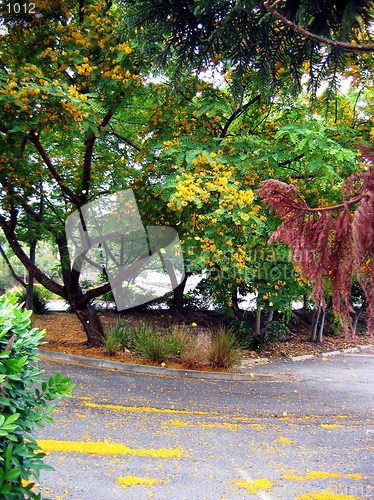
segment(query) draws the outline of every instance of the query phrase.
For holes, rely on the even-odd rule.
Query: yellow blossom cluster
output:
[[[260,207],[256,206],[251,214],[243,211],[253,205],[254,195],[253,190],[247,189],[242,189],[239,182],[235,178],[236,170],[232,165],[222,163],[216,152],[211,152],[208,157],[205,153],[200,153],[197,157],[192,159],[192,164],[195,168],[194,172],[186,171],[176,177],[177,182],[175,195],[169,203],[168,207],[181,209],[190,203],[194,203],[199,206],[210,201],[217,207],[215,212],[220,213],[220,210],[225,209],[231,210],[235,209],[239,209],[239,216],[234,223],[239,226],[242,221],[248,221],[251,215],[257,214]],[[170,147],[177,143],[174,141],[166,141],[163,146]],[[232,215],[229,211],[227,215]],[[222,153],[220,150],[218,154]]]
[[[185,178],[178,182],[175,197],[177,202],[180,201],[180,206],[187,206],[189,202],[197,201],[198,199],[203,201],[207,201],[209,196],[208,191],[200,187],[201,182],[202,184],[202,179],[200,178],[195,179],[193,174],[184,172],[181,176]],[[169,207],[173,205],[173,203],[169,203]]]
[[[79,75],[89,76],[93,70],[97,69],[97,66],[92,66],[89,64],[85,62],[83,64],[77,65],[75,66],[76,70]]]
[[[242,207],[251,205],[253,203],[254,195],[253,190],[245,190],[229,187],[225,190],[225,194],[220,201],[219,206],[223,208],[233,209],[237,205]]]
[[[372,127],[370,131],[370,138],[374,143],[374,127]]]

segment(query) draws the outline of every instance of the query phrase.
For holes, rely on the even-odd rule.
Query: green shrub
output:
[[[175,356],[178,356],[183,348],[183,344],[182,341],[174,336],[169,332],[158,332],[153,328],[143,323],[139,323],[134,329],[133,347],[136,352],[141,355],[144,356],[154,362],[160,363]]]
[[[41,499],[40,494],[36,494],[32,490],[34,483],[30,482],[27,486],[23,486],[23,481],[28,481],[33,478],[39,479],[39,470],[52,468],[43,464],[44,453],[39,449],[33,433],[35,426],[43,427],[43,422],[52,422],[50,415],[54,408],[49,402],[64,396],[68,396],[73,386],[68,384],[69,378],[62,379],[59,373],[45,382],[40,379],[41,371],[37,365],[38,358],[35,350],[41,342],[44,334],[36,329],[30,329],[30,317],[33,312],[24,310],[17,303],[18,298],[9,294],[0,297],[0,453],[0,498],[4,500]]]
[[[48,308],[48,301],[51,297],[52,294],[40,284],[35,284],[33,292],[33,312],[36,314],[43,314],[47,312]],[[26,301],[26,296],[27,292],[25,287],[19,286],[13,289],[9,292],[17,298],[17,304],[21,304],[24,305]]]
[[[191,290],[183,295],[183,308],[189,310],[197,311],[209,309],[210,302],[208,297],[204,296],[200,294],[197,294],[195,290]],[[163,297],[163,300],[169,308],[174,308],[174,296],[171,291],[168,295]]]
[[[243,356],[243,351],[238,342],[233,330],[220,327],[213,331],[210,351],[208,357],[210,362],[213,367],[222,368],[231,368],[240,361]]]

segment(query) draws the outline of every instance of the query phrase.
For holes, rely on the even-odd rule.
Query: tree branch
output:
[[[91,300],[104,294],[110,291],[111,289],[111,285],[109,282],[94,289],[91,289],[86,292],[83,296],[83,297],[79,302],[79,306],[82,306],[89,303]]]
[[[125,273],[119,273],[116,277],[112,279],[112,284],[122,283],[126,278],[142,268],[144,264],[144,260],[150,256],[149,252],[147,252],[142,255],[135,261],[127,267]],[[93,299],[111,290],[111,283],[107,283],[97,288],[88,290],[79,301],[79,306],[82,306],[88,303]]]
[[[305,153],[303,153],[291,159],[283,161],[284,162],[278,162],[278,166],[280,167],[284,167],[288,165],[305,157]]]
[[[79,0],[78,14],[79,22],[82,23],[83,23],[84,19],[84,0]]]
[[[0,252],[4,259],[8,267],[10,272],[14,279],[20,283],[25,289],[27,286],[23,279],[16,273],[7,256],[1,244],[0,245]]]
[[[63,181],[60,175],[52,163],[51,160],[40,142],[39,138],[40,137],[33,132],[29,133],[28,137],[39,153],[49,170],[61,189],[75,205],[79,207],[83,204],[78,196],[72,191],[69,188]]]
[[[64,298],[65,298],[64,288],[41,271],[30,259],[24,251],[18,240],[17,240],[13,230],[8,226],[6,221],[3,216],[0,216],[0,225],[9,244],[15,254],[22,263],[26,268],[28,272],[32,274],[36,280],[40,283],[46,288],[52,292]]]
[[[327,207],[321,208],[298,207],[294,207],[298,210],[306,212],[310,212],[314,213],[319,212],[325,212],[329,211],[338,210],[356,204],[362,200],[364,196],[365,195],[361,195],[348,201],[342,204]]]
[[[93,135],[86,140],[85,145],[86,146],[83,167],[83,171],[81,189],[81,194],[80,199],[83,204],[87,201],[88,195],[91,179],[91,168],[93,151],[97,137],[94,133]]]
[[[339,41],[335,41],[324,37],[321,37],[297,25],[285,17],[276,10],[276,6],[283,0],[276,0],[271,6],[268,0],[266,0],[263,4],[266,9],[275,17],[280,20],[286,25],[294,31],[298,32],[305,37],[310,39],[316,42],[327,45],[347,51],[351,51],[374,52],[374,44],[365,44],[363,45],[343,42]]]
[[[221,132],[220,137],[220,138],[224,138],[226,135],[231,124],[240,116],[253,104],[261,99],[261,95],[257,95],[248,102],[243,106],[235,110],[229,118],[226,123]]]
[[[81,204],[87,203],[89,190],[91,181],[91,172],[92,160],[93,152],[96,141],[98,137],[96,134],[92,134],[85,142],[85,146],[86,146],[84,159],[82,180],[80,200]],[[114,114],[114,110],[109,110],[106,114],[98,128],[103,130]]]
[[[8,191],[11,197],[15,198],[29,215],[30,215],[38,222],[44,224],[44,220],[41,214],[42,212],[37,213],[30,207],[22,196],[14,191],[13,187],[5,181],[3,181],[2,184],[6,191]]]
[[[113,135],[135,149],[139,152],[143,152],[143,148],[142,148],[129,139],[126,138],[114,130],[112,129],[108,131],[105,132],[108,134]]]

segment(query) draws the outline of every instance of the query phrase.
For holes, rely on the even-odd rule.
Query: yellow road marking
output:
[[[93,442],[69,441],[43,440],[38,440],[37,443],[42,450],[46,452],[74,452],[84,454],[111,455],[124,455],[147,456],[162,458],[180,457],[183,452],[183,448],[177,449],[169,449],[163,448],[157,449],[132,449],[121,443],[108,443],[99,441]]]
[[[108,404],[99,404],[84,402],[84,406],[95,408],[105,408],[114,410],[129,411],[138,411],[143,412],[162,413],[177,414],[200,415],[211,415],[212,413],[201,411],[178,410],[170,409],[162,409],[150,407],[125,406],[114,405]]]
[[[180,420],[170,420],[163,423],[164,427],[172,426],[179,427],[190,427],[213,428],[217,428],[221,429],[222,428],[234,431],[242,428],[242,425],[238,424],[224,423],[207,423],[197,422],[197,424],[193,424],[192,422],[185,422],[179,419]]]

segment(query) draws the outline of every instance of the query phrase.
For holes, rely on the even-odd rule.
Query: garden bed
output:
[[[35,315],[33,319],[33,326],[46,331],[45,344],[41,348],[82,356],[139,364],[146,364],[157,367],[159,363],[153,362],[142,356],[136,355],[128,351],[118,350],[115,354],[110,356],[104,347],[87,347],[87,340],[81,324],[75,315],[70,313],[48,313],[43,315]],[[300,324],[299,331],[293,333],[287,341],[278,341],[261,351],[255,351],[245,350],[244,359],[252,359],[261,357],[274,358],[287,358],[309,354],[319,354],[329,351],[334,351],[365,344],[373,344],[373,339],[362,333],[358,334],[356,340],[348,339],[341,335],[325,337],[323,343],[310,343],[308,330],[305,324]],[[180,315],[172,310],[152,310],[126,314],[126,318],[132,326],[142,322],[163,330],[181,320]],[[210,330],[208,326],[210,315],[193,311],[184,313],[184,321],[195,335],[201,337],[208,336]],[[118,314],[111,312],[105,312],[100,314],[103,325],[107,327],[115,322],[119,318]],[[187,367],[176,360],[169,360],[165,362],[165,367],[186,369]],[[199,370],[218,371],[228,371],[227,369],[208,366],[198,367]],[[215,318],[211,324],[216,324]],[[200,320],[201,325],[195,321]]]

